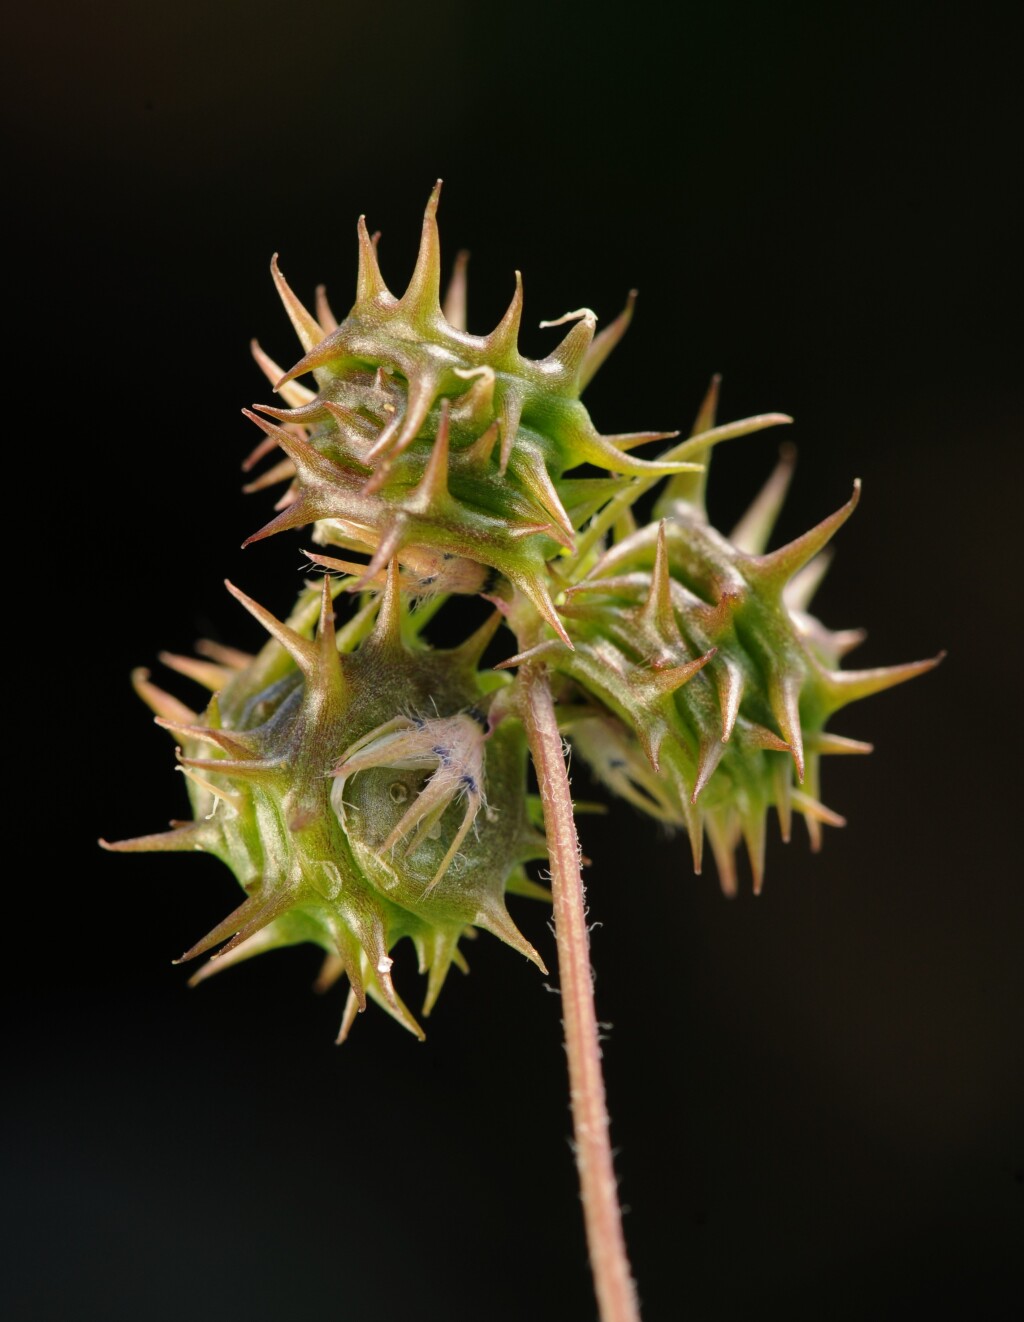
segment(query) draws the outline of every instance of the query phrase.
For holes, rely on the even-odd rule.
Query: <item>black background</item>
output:
[[[161,18],[149,6],[111,1],[26,8],[14,22],[3,90],[10,132],[6,324],[29,362],[7,378],[10,515],[25,522],[11,557],[9,599],[23,601],[7,701],[30,722],[10,771],[8,831],[30,847],[10,868],[5,968],[15,974],[5,1039],[9,1316],[21,1319],[322,1318],[587,1319],[593,1312],[571,1160],[558,1004],[534,969],[485,936],[471,949],[472,977],[452,976],[421,1046],[374,1010],[341,1050],[332,1045],[341,1000],[312,996],[313,951],[278,953],[190,993],[169,961],[235,903],[231,876],[206,859],[101,856],[93,841],[158,829],[185,804],[168,743],[127,689],[128,669],[207,634],[249,646],[256,631],[220,586],[227,575],[280,613],[300,582],[299,538],[236,549],[269,512],[266,496],[239,497],[238,463],[255,438],[236,410],[270,393],[247,353],[252,333],[282,362],[298,355],[265,269],[272,250],[302,296],[324,279],[340,313],[353,287],[357,214],[381,230],[384,273],[398,288],[412,267],[420,211],[435,177],[443,175],[442,242],[471,248],[470,329],[490,328],[524,269],[528,352],[543,354],[555,341],[535,323],[586,303],[609,320],[632,285],[642,291],[635,326],[586,397],[603,431],[689,425],[711,371],[724,372],[723,419],[779,408],[794,415],[801,464],[779,535],[792,536],[842,503],[859,474],[865,491],[817,604],[826,623],[870,628],[859,665],[950,653],[940,671],[843,713],[838,730],[877,742],[874,756],[827,765],[824,798],[851,821],[818,855],[771,840],[765,895],[723,901],[712,874],[692,878],[685,849],[624,808],[584,821],[598,998],[626,1224],[646,1318],[905,1317],[942,1300],[970,1316],[1007,1317],[1021,1275],[1022,1205],[1019,733],[1020,219],[1013,202],[1015,38],[987,4],[517,6],[177,3]],[[722,449],[712,473],[711,515],[728,528],[770,469],[778,439],[768,434]],[[551,960],[554,946],[541,907],[520,900],[513,915]],[[398,982],[415,1001],[417,978],[406,960]]]

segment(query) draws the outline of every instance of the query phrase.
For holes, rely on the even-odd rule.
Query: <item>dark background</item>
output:
[[[793,413],[801,463],[780,535],[792,536],[842,503],[859,474],[865,492],[817,605],[826,623],[871,629],[859,665],[950,653],[938,672],[841,714],[836,729],[877,743],[875,756],[827,765],[824,798],[851,821],[818,855],[771,840],[765,895],[723,901],[712,870],[692,878],[685,848],[622,807],[584,822],[598,996],[628,1238],[648,1319],[908,1317],[942,1301],[966,1316],[1005,1317],[1022,1282],[1021,943],[1019,765],[1020,215],[1012,200],[1017,40],[989,5],[567,5],[178,3],[166,11],[114,1],[25,7],[9,29],[6,323],[29,360],[8,382],[11,515],[25,521],[11,561],[12,598],[28,602],[15,661],[34,678],[8,681],[14,716],[31,716],[7,820],[35,861],[10,866],[5,968],[14,975],[5,1045],[7,1316],[20,1319],[335,1318],[586,1320],[593,1312],[571,1160],[557,1002],[534,969],[484,935],[444,992],[423,1047],[374,1010],[342,1050],[331,1045],[342,1001],[312,996],[313,951],[282,952],[190,992],[170,960],[234,904],[232,878],[206,859],[101,856],[93,841],[158,829],[185,804],[168,743],[127,689],[128,669],[206,633],[248,646],[257,634],[220,585],[225,574],[281,612],[300,581],[299,539],[236,549],[267,516],[267,497],[240,498],[238,465],[255,436],[236,410],[270,393],[247,353],[252,333],[282,362],[298,354],[265,269],[272,250],[303,297],[324,279],[341,314],[354,285],[356,215],[381,229],[384,274],[399,287],[411,268],[422,204],[440,174],[445,252],[472,249],[470,328],[489,329],[524,269],[528,351],[544,354],[555,340],[535,322],[587,303],[607,321],[632,285],[642,292],[634,328],[587,395],[603,431],[689,425],[711,371],[724,372],[723,418],[776,409]],[[778,439],[768,434],[722,449],[712,477],[712,516],[728,528],[771,467]],[[519,900],[513,915],[551,960],[554,948],[541,907]],[[417,978],[404,960],[398,984],[415,1000]]]

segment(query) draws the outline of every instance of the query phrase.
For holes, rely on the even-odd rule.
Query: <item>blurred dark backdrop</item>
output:
[[[724,902],[712,873],[692,878],[685,849],[623,808],[584,821],[598,998],[628,1235],[648,1319],[907,1317],[941,1300],[966,1316],[1004,1317],[1022,1280],[1021,915],[1018,843],[1019,572],[1012,569],[1021,495],[1020,216],[1012,197],[1017,39],[989,3],[621,6],[306,3],[24,6],[13,20],[2,91],[8,133],[7,331],[31,353],[11,407],[14,513],[26,519],[13,560],[11,596],[30,603],[16,665],[33,658],[29,773],[17,772],[8,830],[29,833],[34,862],[9,865],[11,1014],[5,1033],[6,1315],[17,1319],[368,1318],[573,1320],[593,1317],[572,1168],[557,1003],[534,970],[485,936],[471,949],[472,977],[452,977],[421,1047],[375,1010],[341,1050],[331,1045],[341,1001],[310,995],[314,953],[276,954],[190,993],[169,961],[234,903],[232,878],[205,860],[100,856],[93,840],[156,829],[184,808],[168,742],[128,691],[128,669],[205,634],[248,645],[257,635],[220,586],[225,575],[282,612],[300,581],[299,539],[237,551],[270,502],[238,495],[238,464],[254,438],[237,409],[269,394],[246,348],[253,333],[282,362],[298,355],[265,269],[272,251],[301,295],[324,279],[340,313],[354,285],[356,215],[381,229],[384,273],[399,286],[411,268],[422,204],[440,174],[445,251],[471,248],[471,329],[488,329],[525,271],[529,351],[554,343],[535,323],[586,303],[609,320],[632,285],[642,292],[634,328],[587,396],[604,431],[689,425],[711,371],[724,372],[723,417],[777,409],[793,413],[801,463],[780,534],[793,535],[842,503],[859,474],[865,493],[818,603],[827,623],[869,627],[861,665],[951,653],[939,672],[847,712],[836,728],[877,743],[875,756],[827,766],[825,799],[851,820],[818,857],[772,840],[765,895]],[[769,471],[778,441],[769,434],[725,448],[714,462],[711,513],[727,528]],[[550,957],[546,914],[523,900],[515,917]]]

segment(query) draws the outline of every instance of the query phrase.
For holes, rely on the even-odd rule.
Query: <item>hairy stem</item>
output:
[[[541,793],[549,853],[565,1040],[567,1052],[576,1155],[590,1260],[602,1322],[639,1322],[639,1311],[623,1234],[617,1186],[613,1168],[594,999],[582,878],[570,787],[547,672],[543,666],[525,665],[519,674],[523,693],[523,715]]]

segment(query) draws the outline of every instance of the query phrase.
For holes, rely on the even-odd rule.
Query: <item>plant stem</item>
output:
[[[602,1322],[640,1322],[639,1310],[623,1234],[617,1186],[613,1168],[595,1005],[579,851],[568,778],[547,671],[542,665],[524,665],[518,679],[523,688],[523,714],[541,794],[549,853],[556,937],[577,1164],[591,1268]]]

